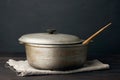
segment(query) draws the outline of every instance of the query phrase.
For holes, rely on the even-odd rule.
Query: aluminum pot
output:
[[[55,33],[55,30],[49,30],[49,32],[47,33],[37,33],[27,34],[20,37],[19,40],[21,43],[25,44],[26,52],[26,54],[28,62],[32,67],[40,69],[44,69],[57,70],[65,70],[78,68],[82,66],[85,62],[87,57],[87,45],[82,45],[83,40],[76,36],[67,34]]]
[[[20,42],[25,44],[26,50],[27,59],[29,64],[35,68],[42,69],[60,70],[65,70],[77,68],[81,67],[85,62],[87,57],[87,44],[96,36],[109,26],[112,24],[110,23],[109,23],[95,33],[94,34],[84,41],[78,37],[73,35],[66,34],[54,33],[57,30],[48,30],[48,33],[37,33],[24,35],[21,37],[19,39]]]

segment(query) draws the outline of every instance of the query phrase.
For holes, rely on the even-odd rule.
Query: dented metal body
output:
[[[30,65],[34,67],[34,68],[43,69],[59,70],[65,70],[77,68],[81,67],[85,62],[86,61],[87,53],[87,46],[84,46],[80,44],[68,45],[43,45],[29,44],[25,44],[27,59]]]

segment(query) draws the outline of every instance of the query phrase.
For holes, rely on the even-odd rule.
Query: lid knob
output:
[[[54,29],[47,29],[47,32],[50,34],[55,34],[53,33],[57,31]]]

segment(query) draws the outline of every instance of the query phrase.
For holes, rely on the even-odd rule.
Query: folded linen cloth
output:
[[[87,71],[98,70],[105,69],[109,69],[109,65],[107,64],[105,64],[96,59],[95,60],[87,61],[84,65],[84,66],[77,69],[65,71],[61,71],[51,70],[42,70],[36,69],[32,67],[29,65],[27,60],[21,60],[17,61],[12,59],[10,59],[6,62],[7,66],[8,67],[16,72],[18,76],[21,76],[34,75],[49,74],[67,74],[81,72]]]

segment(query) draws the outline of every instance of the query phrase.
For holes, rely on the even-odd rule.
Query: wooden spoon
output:
[[[99,30],[88,38],[82,43],[82,45],[86,45],[94,38],[99,34],[105,29],[113,23],[108,23],[108,24]]]

